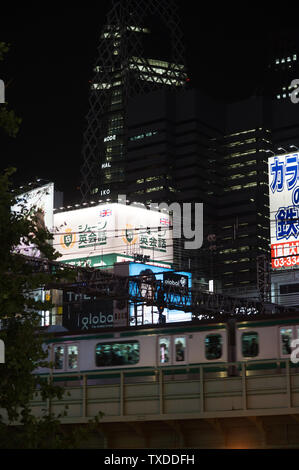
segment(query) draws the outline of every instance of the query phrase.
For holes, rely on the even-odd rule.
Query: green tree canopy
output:
[[[30,246],[35,245],[40,253],[41,259],[48,260],[55,260],[59,256],[49,242],[53,237],[49,231],[38,224],[38,211],[29,210],[26,204],[26,198],[17,199],[11,189],[10,177],[14,170],[10,169],[0,176],[0,319],[1,323],[0,338],[5,343],[5,363],[0,365],[0,448],[12,447],[17,448],[27,447],[32,448],[65,446],[67,442],[64,437],[58,420],[46,413],[43,418],[37,419],[31,414],[30,403],[39,387],[43,399],[61,398],[64,392],[61,388],[49,383],[33,373],[38,365],[48,366],[46,359],[48,354],[43,347],[45,335],[40,333],[40,312],[52,308],[51,302],[38,300],[34,295],[37,290],[51,282],[60,282],[62,278],[72,276],[71,272],[64,268],[61,272],[56,268],[54,272],[37,269],[37,264],[30,262],[30,258],[18,253],[20,243]],[[19,200],[19,211],[10,210]],[[14,427],[15,422],[22,425]]]

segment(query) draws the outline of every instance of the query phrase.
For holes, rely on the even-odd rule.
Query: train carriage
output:
[[[246,364],[247,373],[276,373],[286,364],[285,360],[290,358],[292,350],[291,345],[292,340],[299,338],[299,317],[281,318],[270,316],[265,318],[242,321],[233,320],[226,323],[187,323],[158,326],[133,327],[121,330],[111,329],[97,330],[93,333],[76,334],[69,332],[57,333],[48,341],[49,359],[52,364],[52,369],[39,369],[36,373],[51,374],[55,377],[88,373],[90,381],[119,377],[122,370],[128,377],[153,379],[158,369],[163,369],[164,375],[173,377],[183,374],[199,374],[200,367],[204,365],[204,373],[212,376],[226,376],[240,373],[242,362]],[[238,367],[233,369],[226,364],[238,361]]]
[[[97,372],[107,372],[124,370],[128,372],[132,371],[136,373],[137,369],[170,368],[172,373],[175,366],[175,373],[182,373],[189,366],[199,366],[203,364],[226,364],[228,354],[226,325],[217,323],[208,325],[182,325],[160,328],[132,328],[122,331],[115,331],[111,330],[107,332],[98,331],[97,333],[80,335],[63,333],[56,334],[53,338],[48,341],[49,360],[53,365],[52,369],[40,369],[36,372],[43,374],[51,372],[55,376],[62,374],[75,374],[89,372],[93,374]]]
[[[262,371],[276,369],[276,371],[285,366],[285,362],[279,360],[291,359],[292,348],[291,346],[292,340],[299,338],[299,317],[291,318],[273,318],[240,322],[236,323],[236,361],[243,361],[247,363],[247,370],[258,370]],[[259,364],[260,361],[266,361],[270,361],[266,364]],[[291,361],[291,366],[295,365]],[[270,362],[272,359],[274,362]]]

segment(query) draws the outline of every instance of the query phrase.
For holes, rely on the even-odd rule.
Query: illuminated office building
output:
[[[183,61],[183,52],[176,0],[112,0],[112,6],[107,16],[107,21],[102,31],[96,64],[94,69],[95,75],[91,83],[89,112],[87,116],[87,129],[84,135],[82,178],[81,190],[84,201],[92,197],[111,197],[125,191],[125,166],[127,151],[127,104],[129,99],[135,95],[147,93],[158,88],[178,89],[184,86],[187,78]]]
[[[223,136],[224,107],[198,90],[190,89],[173,92],[164,88],[146,95],[138,96],[130,100],[128,107],[128,142],[126,166],[126,187],[129,200],[160,203],[165,202],[191,203],[194,210],[194,203],[203,203],[204,231],[204,246],[198,250],[188,250],[184,249],[182,240],[174,239],[174,255],[176,268],[190,270],[199,278],[205,278],[207,282],[217,267],[214,262],[216,253],[211,250],[215,243],[210,243],[217,228],[217,207],[221,184],[218,168],[218,162],[221,157],[219,139]]]
[[[261,255],[269,256],[269,211],[267,150],[272,147],[272,132],[265,126],[264,117],[263,100],[253,98],[243,102],[232,104],[227,108],[226,129],[225,136],[220,140],[223,154],[219,168],[222,174],[221,196],[219,197],[217,219],[218,224],[217,243],[218,256],[217,258],[218,274],[221,280],[222,290],[233,294],[244,293],[256,295],[257,283],[257,257]]]

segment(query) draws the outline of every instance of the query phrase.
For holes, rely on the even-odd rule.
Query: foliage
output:
[[[61,388],[53,385],[33,374],[38,365],[46,366],[47,352],[43,347],[45,335],[40,333],[40,311],[49,309],[52,304],[48,301],[43,302],[32,295],[39,288],[52,282],[56,283],[64,279],[72,279],[74,274],[65,267],[62,271],[56,268],[55,272],[44,272],[37,268],[36,264],[28,261],[27,257],[19,253],[20,241],[24,245],[35,245],[40,253],[41,259],[54,260],[59,256],[49,242],[53,237],[48,230],[40,226],[38,211],[32,212],[27,209],[25,198],[17,199],[10,190],[10,177],[13,173],[14,169],[8,169],[0,178],[0,318],[3,327],[0,331],[0,339],[4,341],[5,347],[5,364],[0,364],[0,447],[5,448],[9,442],[14,446],[23,448],[24,444],[38,448],[47,445],[47,440],[43,440],[46,436],[45,431],[57,435],[52,444],[62,445],[63,439],[59,437],[59,421],[46,413],[42,419],[38,419],[31,415],[30,401],[35,397],[37,387],[44,400],[56,397],[61,399],[64,392]],[[16,205],[18,199],[21,203],[18,212],[10,209]],[[22,424],[15,432],[14,423]]]
[[[5,345],[5,364],[0,363],[0,448],[5,449],[73,448],[80,447],[94,427],[87,427],[83,430],[71,429],[62,426],[59,420],[67,414],[66,409],[60,416],[54,416],[51,412],[51,406],[44,410],[44,416],[37,418],[32,414],[30,401],[39,396],[50,405],[51,400],[63,398],[65,391],[49,380],[45,380],[33,373],[38,366],[50,366],[47,361],[48,353],[44,346],[47,338],[40,328],[40,312],[49,310],[52,306],[50,301],[41,301],[36,292],[44,286],[61,282],[74,280],[74,272],[66,267],[52,269],[50,262],[56,260],[59,256],[49,241],[54,238],[42,223],[41,210],[29,208],[25,196],[21,196],[12,191],[11,177],[16,170],[10,167],[0,175],[0,339]],[[8,110],[7,104],[0,104],[0,127],[13,138],[17,134],[21,120],[15,116],[14,112]],[[38,253],[41,264],[23,255],[26,247],[35,249]],[[0,42],[0,61],[8,50],[8,45]],[[33,189],[29,187],[21,192],[23,193]],[[18,210],[11,209],[18,203]],[[94,425],[98,422],[96,418]]]
[[[9,109],[7,103],[3,103],[5,104],[0,104],[0,127],[11,137],[16,137],[22,120],[21,118],[17,117],[14,111]],[[4,60],[4,55],[9,51],[9,45],[3,42],[0,42],[0,61]]]

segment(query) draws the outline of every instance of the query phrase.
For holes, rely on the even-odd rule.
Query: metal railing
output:
[[[144,419],[162,419],[168,417],[181,415],[185,418],[203,417],[220,415],[245,415],[257,411],[260,415],[263,411],[261,396],[267,397],[267,406],[263,409],[266,414],[271,410],[276,414],[295,412],[299,413],[295,403],[299,403],[299,372],[297,368],[292,368],[288,359],[243,362],[219,363],[197,365],[162,367],[125,370],[67,373],[46,376],[49,381],[57,379],[68,382],[67,391],[75,392],[82,391],[64,400],[66,405],[80,407],[80,414],[70,418],[73,422],[91,419],[94,415],[88,411],[89,405],[105,406],[109,408],[109,403],[113,404],[116,411],[109,416],[104,416],[104,420],[122,420],[131,419],[136,415],[132,410],[133,401],[144,403],[144,409],[142,413],[136,413]],[[62,404],[54,400],[47,402],[48,412],[55,411],[55,407]],[[103,398],[105,386],[109,392],[116,392]],[[41,407],[42,402],[38,400],[33,403],[33,407]],[[138,373],[139,381],[132,381],[132,375]],[[177,404],[177,412],[173,411],[173,399]],[[146,412],[148,404],[154,412]],[[192,412],[188,410],[192,402]],[[129,404],[131,412],[126,411]]]

